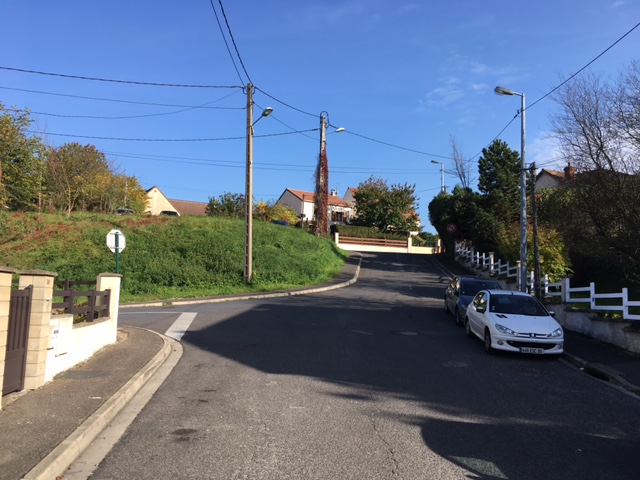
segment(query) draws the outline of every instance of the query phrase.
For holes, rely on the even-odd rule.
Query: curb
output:
[[[610,383],[615,386],[620,387],[636,395],[640,395],[640,387],[631,383],[622,377],[618,371],[599,363],[591,363],[577,356],[570,353],[565,350],[561,356],[563,360],[587,374],[599,379]],[[452,277],[454,276],[443,264],[434,258],[434,263],[440,268],[443,273]]]
[[[70,435],[23,477],[22,480],[50,480],[56,478],[69,467],[114,419],[162,365],[171,353],[171,342],[169,338],[152,330],[143,329],[151,332],[162,338],[163,345],[158,353],[138,372]],[[188,305],[267,298],[274,298],[323,292],[346,287],[355,283],[358,279],[362,258],[361,254],[353,275],[349,280],[335,284],[290,291],[257,294],[252,294],[202,299],[154,302],[126,305],[120,305],[119,308],[154,307]]]
[[[344,282],[316,287],[304,288],[298,290],[274,292],[270,293],[262,293],[242,294],[224,297],[199,298],[180,300],[170,300],[151,302],[146,302],[131,304],[123,304],[119,306],[120,309],[131,308],[156,307],[179,306],[203,304],[228,302],[231,301],[238,301],[269,298],[276,298],[301,295],[323,292],[346,287],[352,285],[357,281],[359,275],[362,258],[361,254],[355,267],[355,271],[351,279]]]
[[[160,368],[171,352],[171,344],[168,338],[156,332],[148,330],[162,338],[163,345],[158,353],[138,372],[70,435],[23,477],[22,480],[49,480],[54,479],[68,468],[73,462],[94,440],[103,430],[118,414],[149,379]]]
[[[562,356],[564,360],[590,375],[601,380],[606,381],[637,395],[640,395],[640,388],[624,379],[618,372],[604,365],[596,363],[591,363],[577,356],[567,352],[564,352]]]

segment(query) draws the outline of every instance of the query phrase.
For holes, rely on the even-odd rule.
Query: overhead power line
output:
[[[240,91],[239,89],[217,100],[199,106],[176,104],[168,104],[136,101],[106,98],[102,97],[92,97],[59,93],[42,91],[0,86],[0,89],[47,95],[90,100],[140,105],[179,108],[218,109],[243,110],[246,107],[220,107],[208,106],[212,103],[216,103],[233,95]]]
[[[589,62],[576,72],[564,81],[541,97],[529,105],[530,106],[525,107],[525,111],[529,109],[547,97],[567,83],[578,75],[601,57],[616,45],[637,28],[640,26],[640,21],[628,31]]]
[[[453,157],[435,154],[418,150],[408,148],[382,141],[369,137],[359,134],[349,130],[345,130],[345,132],[358,137],[371,141],[395,148],[427,156],[431,156],[439,158],[447,159],[451,159]]]
[[[253,84],[245,66],[241,56],[237,45],[229,24],[229,22],[221,0],[218,0],[219,5],[223,16],[225,21],[226,27],[232,42],[238,59],[247,78],[249,83]]]
[[[0,66],[1,70],[15,71],[18,72],[49,76],[74,79],[103,82],[151,86],[165,87],[188,88],[219,89],[226,88],[243,88],[240,86],[231,86],[209,85],[185,84],[160,83],[113,79],[109,79],[94,77],[83,76],[55,73],[31,70]]]
[[[216,9],[213,0],[210,0],[210,4],[213,11],[222,37],[224,42],[231,61],[241,83],[247,83],[243,79],[237,66],[234,58],[230,48],[225,34],[223,29]]]
[[[240,140],[245,140],[247,136],[230,137],[208,138],[180,139],[164,139],[142,138],[109,137],[95,136],[81,135],[61,133],[45,132],[44,135],[59,136],[63,137],[91,139],[108,140],[121,141],[144,142],[196,142],[217,141]],[[270,134],[254,135],[254,138],[261,138],[272,137],[296,134],[314,131],[318,131],[320,128],[316,128],[307,130]],[[41,132],[29,131],[27,133],[39,135],[43,135]]]

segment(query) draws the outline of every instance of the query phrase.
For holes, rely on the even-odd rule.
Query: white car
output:
[[[504,290],[481,290],[475,297],[467,309],[464,322],[466,334],[470,338],[476,336],[484,341],[485,350],[489,353],[493,353],[494,349],[515,352],[531,354],[562,354],[564,345],[564,335],[562,327],[553,317],[554,313],[549,311],[537,300],[527,293]]]

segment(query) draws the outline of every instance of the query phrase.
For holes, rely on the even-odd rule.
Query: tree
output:
[[[519,218],[520,180],[521,163],[519,154],[509,148],[505,141],[494,140],[488,148],[484,148],[478,161],[479,177],[478,189],[485,199],[486,210],[491,212],[502,222],[508,225]]]
[[[234,194],[226,192],[224,194],[219,196],[218,199],[211,197],[209,199],[209,203],[206,209],[207,216],[223,216],[235,218],[240,218],[245,216],[245,196],[242,194]]]
[[[292,208],[286,205],[270,202],[267,203],[259,201],[255,208],[254,214],[254,218],[265,221],[284,221],[291,225],[295,225],[298,221],[298,213]]]
[[[136,177],[127,176],[122,174],[112,174],[107,182],[100,198],[100,211],[112,213],[119,208],[131,209],[138,213],[145,212],[147,205],[147,196],[146,192],[140,185]]]
[[[85,210],[89,209],[104,188],[104,180],[110,176],[109,164],[104,154],[91,145],[83,145],[73,142],[53,150],[48,159],[48,177],[50,193],[50,200],[55,208],[66,210],[69,215],[74,210],[79,208]]]
[[[471,176],[471,169],[472,161],[463,155],[454,137],[450,137],[450,144],[452,148],[452,155],[454,172],[453,172],[460,182],[461,187],[464,189],[470,188],[473,180]]]
[[[464,188],[456,186],[451,194],[442,193],[436,196],[430,203],[428,207],[430,221],[438,233],[446,249],[452,252],[456,240],[468,240],[476,244],[478,240],[478,226],[482,213],[480,208],[481,200],[480,195],[469,188]]]
[[[44,158],[46,154],[46,147],[40,138],[35,136],[29,137],[26,132],[33,122],[28,112],[15,109],[9,110],[0,102],[0,208],[7,208],[13,210],[39,210],[45,185],[45,168]]]
[[[571,192],[568,196],[572,203],[572,214],[583,219],[584,230],[592,232],[591,245],[582,247],[575,235],[567,226],[557,222],[556,227],[565,235],[574,255],[585,258],[598,259],[600,264],[617,265],[632,282],[640,283],[640,169],[640,64],[634,62],[614,80],[606,82],[601,75],[586,74],[566,83],[553,97],[560,108],[559,112],[552,120],[553,135],[558,142],[562,158],[577,169],[571,182],[566,182],[563,188]]]
[[[386,181],[372,176],[366,181],[359,185],[354,195],[357,215],[353,222],[358,225],[373,227],[385,232],[393,231],[407,233],[418,230],[419,220],[417,213],[417,200],[415,196],[415,185],[403,184],[387,185]]]
[[[504,141],[494,140],[488,148],[484,148],[478,162],[479,177],[478,186],[481,196],[481,202],[476,234],[478,247],[482,247],[499,253],[501,243],[514,232],[511,227],[519,222],[520,214],[520,157],[518,153],[510,149]]]

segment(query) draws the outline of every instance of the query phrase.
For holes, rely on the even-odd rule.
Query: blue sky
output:
[[[640,21],[640,2],[628,0],[541,0],[534,2],[491,0],[420,1],[416,0],[226,0],[222,2],[234,39],[228,35],[218,0],[60,1],[8,0],[0,3],[4,42],[0,56],[0,101],[6,105],[32,109],[35,129],[54,147],[73,141],[97,146],[123,173],[136,176],[145,189],[156,185],[170,198],[205,202],[226,192],[244,193],[246,150],[246,96],[242,88],[250,81],[255,85],[255,118],[268,106],[275,112],[255,125],[254,156],[254,199],[275,201],[286,188],[314,191],[314,170],[319,150],[319,114],[326,111],[331,125],[347,129],[335,135],[330,127],[327,138],[330,187],[341,195],[373,175],[393,184],[415,184],[425,231],[434,231],[428,220],[428,204],[440,189],[440,167],[430,160],[444,162],[448,191],[457,182],[451,171],[451,137],[463,154],[474,159],[518,113],[520,98],[495,96],[493,90],[498,84],[527,95],[527,161],[549,168],[562,168],[549,135],[549,121],[557,107],[549,97],[532,105],[569,75],[586,65]],[[613,78],[638,55],[640,27],[595,61],[589,70]],[[20,72],[6,68],[133,82],[210,86],[215,88],[183,88],[94,81]],[[514,150],[520,151],[520,120],[516,118],[500,137]],[[227,45],[218,25],[212,4],[219,15]]]

